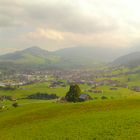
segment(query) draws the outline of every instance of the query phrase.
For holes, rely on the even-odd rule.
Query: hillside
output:
[[[140,65],[140,52],[134,52],[129,54],[128,54],[120,57],[113,62],[113,64],[118,65],[122,65],[126,66],[133,67]]]
[[[60,60],[59,56],[56,56],[52,54],[52,53],[42,49],[38,47],[32,47],[24,50],[19,51],[12,53],[7,54],[0,56],[0,69],[6,70],[7,69],[19,70],[38,69],[50,68],[55,67],[55,63],[56,65]]]
[[[124,54],[124,50],[123,49],[119,49],[113,48],[115,49],[111,48],[113,49],[106,47],[89,47],[85,46],[87,47],[79,47],[67,48],[59,50],[54,52],[54,54],[62,57],[63,58],[72,60],[76,60],[81,59],[81,61],[84,60],[88,61],[92,62],[90,61],[103,62],[110,62],[112,61],[121,55]]]
[[[8,111],[2,112],[0,114],[0,130],[1,128],[0,135],[0,140],[32,140],[36,139],[45,140],[67,140],[65,139],[72,140],[87,140],[94,139],[101,140],[99,139],[106,140],[122,140],[120,139],[126,140],[130,140],[134,139],[138,140],[140,138],[139,127],[140,127],[139,123],[140,111],[139,113],[140,105],[138,99],[128,99],[124,100],[111,100],[99,102],[74,103],[76,104],[70,103],[64,104],[51,102],[47,101],[25,101],[19,102],[20,106],[16,108],[10,107]]]
[[[10,53],[5,55],[0,56],[0,61],[3,62],[12,62],[16,64],[16,63],[23,64],[42,64],[46,63],[53,62],[53,59],[55,62],[55,57],[56,57],[58,56],[54,56],[50,53],[52,52],[49,52],[40,48],[36,47],[30,47],[32,48],[28,48],[24,50],[15,52],[14,53]]]
[[[113,61],[117,56],[120,56],[120,50],[116,51],[107,48],[89,47],[79,47],[67,48],[56,51],[50,52],[42,49],[38,47],[33,47],[23,50],[12,53],[7,54],[0,56],[0,64],[1,64],[0,68],[9,68],[9,63],[12,69],[14,67],[16,68],[17,66],[22,68],[47,68],[59,68],[63,69],[70,68],[91,68],[97,66],[97,65]]]
[[[99,63],[104,61],[95,57],[98,56],[91,52],[94,52],[87,49],[81,49],[81,51],[80,52],[79,48],[63,49],[58,51],[50,52],[37,47],[32,47],[24,50],[11,53],[0,56],[0,61],[1,67],[4,67],[4,69],[9,67],[9,63],[11,68],[16,67],[21,67],[21,69],[26,67],[31,68],[39,67],[42,68],[73,68],[88,67],[92,67]]]

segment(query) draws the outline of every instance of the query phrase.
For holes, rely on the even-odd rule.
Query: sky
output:
[[[66,48],[78,46],[89,46],[93,47],[96,46],[100,47],[123,48],[134,47],[139,47],[140,41],[140,0],[0,0],[0,53],[4,53],[21,49],[27,48],[33,46],[39,46],[45,49],[50,50],[57,50],[62,48]]]

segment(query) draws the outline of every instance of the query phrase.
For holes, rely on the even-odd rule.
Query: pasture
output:
[[[97,93],[89,92],[91,86],[84,84],[79,85],[83,93],[87,93],[94,99],[86,102],[78,103],[60,103],[55,100],[32,100],[34,99],[27,100],[23,99],[17,100],[19,106],[15,108],[11,104],[15,101],[0,101],[0,105],[4,105],[6,107],[0,111],[0,140],[139,140],[140,138],[140,93],[130,90],[129,88],[117,87],[117,90],[110,90],[110,86],[106,85],[97,87],[96,91],[97,90],[103,90],[103,93]],[[14,90],[0,90],[0,95],[12,96],[14,98],[23,98],[35,93],[39,92],[51,94],[53,93],[60,97],[65,96],[70,86],[63,87],[59,86],[55,88],[50,88],[48,82],[44,83],[38,83],[30,85],[22,86]],[[138,75],[131,75],[131,81],[127,83],[130,85],[138,85],[139,81]],[[125,82],[129,78],[125,76],[126,77],[119,77],[115,78]],[[106,99],[102,100],[102,96],[106,96]]]
[[[59,103],[52,101],[28,101],[28,100],[19,102],[20,106],[16,108],[10,107],[8,111],[0,112],[0,139],[5,140],[65,140],[123,140],[134,140],[132,139],[139,140],[140,138],[140,98],[131,98],[119,100],[108,100],[98,101],[100,100],[86,102],[82,103]]]

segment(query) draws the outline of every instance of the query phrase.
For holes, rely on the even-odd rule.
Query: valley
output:
[[[140,25],[140,0],[45,0],[0,0],[0,140],[140,140]]]
[[[19,69],[17,64],[12,68],[10,64],[5,66],[9,69],[1,68],[0,71],[0,126],[1,129],[0,134],[0,139],[5,140],[32,140],[36,139],[47,140],[87,140],[95,139],[100,140],[100,139],[105,140],[111,139],[112,140],[130,140],[134,139],[138,140],[140,137],[139,133],[140,123],[139,119],[140,115],[140,69],[139,65],[131,67],[126,65],[112,63],[100,63],[91,67],[83,67],[75,66],[68,69],[68,67],[55,68],[48,66],[48,67],[41,65],[35,69],[34,64],[31,66],[26,63],[23,56],[21,64],[21,51],[19,55],[13,58],[13,54],[2,56],[5,62],[13,59],[15,63],[20,63],[21,66],[24,61],[24,66]],[[85,95],[87,95],[91,98],[88,100],[83,100],[79,102],[69,102],[64,100],[69,90],[70,85],[77,84],[81,90],[82,100]],[[38,57],[46,57],[47,53],[43,51],[39,54],[33,49],[29,51],[34,56],[38,55]],[[35,60],[38,64],[41,62]]]

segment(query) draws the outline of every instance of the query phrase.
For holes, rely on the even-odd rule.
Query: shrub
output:
[[[40,99],[44,100],[57,99],[59,97],[55,94],[51,94],[43,93],[37,93],[35,94],[30,95],[26,98],[29,99]]]
[[[102,96],[101,99],[107,99],[107,97],[106,96]]]
[[[99,97],[94,97],[95,100],[99,99],[97,98]]]
[[[16,102],[11,105],[16,108],[17,106],[18,108],[18,103]]]

